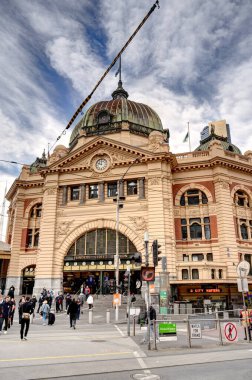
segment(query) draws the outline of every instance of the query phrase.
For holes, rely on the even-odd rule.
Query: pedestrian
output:
[[[246,306],[243,306],[243,310],[241,312],[241,323],[244,328],[244,333],[245,335],[244,340],[247,340],[248,337],[250,342],[251,338],[251,334],[250,325],[251,319],[250,321],[251,314],[251,310],[248,310]],[[249,335],[247,338],[247,330]]]
[[[22,296],[22,297],[19,302],[18,308],[19,320],[19,324],[21,324],[22,318],[22,309],[21,307],[24,302],[25,304],[25,296]]]
[[[3,302],[3,309],[4,327],[4,334],[7,334],[7,330],[10,325],[9,324],[9,320],[11,312],[12,306],[10,302],[10,297],[8,296],[6,296]]]
[[[31,301],[30,303],[30,297],[27,296],[25,299],[25,302],[20,305],[21,313],[21,323],[20,336],[22,341],[25,340],[27,340],[27,335],[29,330],[30,320],[30,316],[33,312],[33,305]],[[24,330],[25,328],[25,332]]]
[[[48,317],[50,310],[50,306],[48,304],[47,300],[44,300],[41,308],[43,323],[43,325],[46,325],[46,320]]]
[[[90,293],[87,299],[87,303],[89,307],[89,309],[92,309],[93,307],[93,297]]]
[[[44,296],[43,293],[41,293],[38,301],[38,306],[37,313],[41,312],[40,311],[40,307],[41,309],[44,300]]]
[[[156,340],[159,341],[158,332],[157,327],[156,330],[156,334],[154,333],[154,329],[156,318],[156,312],[155,308],[151,305],[149,308],[150,327],[150,335],[152,335],[154,339],[156,335]],[[147,330],[144,337],[143,341],[140,343],[144,343],[147,341],[148,323],[148,319],[147,310],[145,313],[145,322],[147,326]],[[151,339],[151,336],[150,337]]]
[[[10,298],[14,298],[15,287],[13,285],[9,288],[8,295]]]
[[[2,328],[4,320],[3,309],[3,298],[1,294],[0,295],[0,335],[2,332]]]
[[[90,289],[88,285],[87,285],[84,290],[85,298],[86,296],[86,302],[90,294]]]
[[[34,295],[33,295],[30,301],[31,301],[33,311],[30,318],[30,323],[33,323],[33,319],[35,316],[35,311],[37,300],[36,296]]]
[[[72,299],[71,295],[68,293],[67,292],[66,299],[66,311],[67,311]]]
[[[16,303],[14,298],[11,298],[10,302],[11,308],[9,320],[9,324],[12,325],[13,325],[13,321],[16,307]]]
[[[54,309],[52,306],[51,308],[48,315],[48,325],[53,325],[55,322],[55,314]]]
[[[81,302],[80,298],[78,298],[76,304],[77,302],[77,308],[78,306],[76,317],[78,321],[80,318],[80,313],[81,309],[80,311],[81,306]]]
[[[73,298],[73,299],[69,305],[67,311],[68,316],[69,314],[70,320],[70,328],[76,329],[76,320],[77,316],[78,306],[75,300],[75,298]]]

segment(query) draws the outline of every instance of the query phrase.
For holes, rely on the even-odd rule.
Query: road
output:
[[[106,324],[100,323],[89,325],[84,315],[77,325],[76,330],[70,329],[67,314],[62,314],[57,317],[55,326],[43,326],[41,319],[37,318],[31,326],[28,336],[28,341],[21,341],[19,335],[19,326],[16,320],[13,327],[9,330],[7,335],[0,335],[0,372],[1,380],[17,379],[21,380],[34,379],[120,379],[141,378],[136,375],[143,376],[147,379],[175,379],[212,379],[216,380],[227,379],[249,379],[252,368],[252,347],[249,343],[243,342],[233,345],[221,347],[211,340],[209,347],[181,348],[170,348],[160,346],[158,351],[148,351],[145,346],[139,344],[141,336],[135,338],[127,337],[127,324]]]

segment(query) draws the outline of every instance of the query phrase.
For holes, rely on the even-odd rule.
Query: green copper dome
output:
[[[163,131],[163,127],[160,119],[156,112],[150,107],[144,104],[135,102],[127,99],[129,94],[123,89],[121,80],[119,81],[117,89],[113,92],[111,101],[101,101],[91,106],[87,111],[85,115],[75,127],[70,138],[70,148],[78,138],[81,129],[85,130],[87,135],[97,135],[109,133],[121,132],[123,122],[129,122],[129,129],[131,133],[139,134],[148,136],[153,130]]]

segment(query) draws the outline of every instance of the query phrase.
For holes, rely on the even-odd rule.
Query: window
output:
[[[204,259],[204,255],[202,254],[192,254],[192,261],[203,261]]]
[[[39,245],[39,228],[34,228],[36,229],[30,228],[29,228],[27,232],[26,246],[29,248],[38,247]]]
[[[196,189],[189,189],[191,190],[187,190],[181,197],[180,200],[180,204],[181,206],[185,206],[190,205],[188,206],[194,205],[207,204],[208,202],[208,201],[207,197],[203,191]]]
[[[135,180],[129,180],[131,181],[127,181],[127,195],[137,195],[138,191],[137,190],[137,181]]]
[[[186,227],[187,222],[186,219],[181,219],[181,223],[182,227],[181,225],[182,240],[187,240],[188,235],[187,234],[187,225]]]
[[[70,189],[71,193],[70,194],[71,200],[79,200],[80,194],[80,187],[78,186],[74,186],[76,187],[71,187]]]
[[[95,185],[89,185],[89,198],[92,199],[98,198],[98,184],[93,184]]]
[[[107,196],[110,197],[115,197],[117,194],[117,182],[110,182],[112,183],[108,183],[107,186]]]
[[[189,260],[189,255],[183,254],[183,261],[184,261],[188,262]]]
[[[198,269],[192,269],[192,279],[199,279],[199,273]]]
[[[241,220],[242,222],[242,224],[240,226],[241,237],[243,240],[247,240],[248,238],[248,231],[247,226],[245,222],[246,221]]]
[[[190,221],[190,238],[193,239],[202,239],[202,234],[201,219],[199,218],[191,218]]]
[[[218,271],[219,275],[219,279],[222,279],[223,276],[222,271],[223,273],[222,269],[219,269]]]
[[[188,269],[182,269],[182,280],[187,280],[189,277],[188,273]]]
[[[39,204],[34,205],[32,209],[31,210],[30,214],[30,218],[40,218],[42,213],[42,203],[37,203]]]
[[[82,256],[89,255],[87,256],[103,255],[107,255],[111,256],[115,255],[116,249],[116,231],[111,229],[98,229],[90,231],[78,238],[70,248],[66,256]],[[138,252],[135,246],[124,234],[119,233],[119,254],[130,254]]]
[[[208,217],[204,217],[206,218],[191,218],[190,217],[189,222],[185,219],[181,219],[181,230],[182,240],[187,240],[189,235],[192,240],[197,239],[195,240],[207,239],[207,240],[211,239],[210,218]]]
[[[207,261],[213,261],[213,254],[211,253],[207,253]]]
[[[215,279],[215,269],[211,269],[211,279]]]
[[[244,207],[248,207],[250,206],[249,201],[249,197],[244,191],[240,190],[239,190],[235,193],[234,198],[234,203],[239,206]]]

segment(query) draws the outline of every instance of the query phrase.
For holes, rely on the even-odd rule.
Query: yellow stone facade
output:
[[[225,150],[218,139],[211,141],[208,150],[177,154],[170,152],[168,143],[163,132],[154,130],[147,136],[131,133],[128,122],[123,121],[121,132],[89,136],[81,130],[77,143],[70,149],[61,145],[57,146],[44,167],[32,174],[30,167],[24,166],[20,175],[9,190],[7,198],[10,202],[9,214],[8,237],[11,248],[11,256],[6,287],[13,285],[22,293],[24,289],[23,283],[25,278],[34,279],[33,293],[39,294],[43,287],[60,292],[63,288],[63,278],[69,273],[99,272],[114,271],[113,263],[102,262],[102,255],[91,264],[86,262],[67,265],[65,258],[74,242],[85,233],[98,229],[116,230],[116,205],[112,197],[108,197],[108,183],[119,181],[126,172],[123,183],[125,199],[119,214],[119,230],[136,248],[142,255],[144,267],[144,232],[148,230],[150,239],[150,262],[152,262],[151,244],[154,239],[158,239],[162,253],[167,259],[167,271],[169,278],[169,290],[174,299],[197,301],[199,295],[204,298],[208,297],[228,303],[239,303],[240,298],[236,283],[237,278],[236,267],[240,259],[252,254],[252,224],[252,185],[251,181],[252,165],[252,151],[242,155]],[[203,235],[201,239],[182,236],[183,219],[192,223],[194,219],[208,221],[212,236],[206,236],[208,230],[203,228]],[[181,197],[189,191],[195,189],[207,197],[207,202],[196,205],[181,205]],[[127,181],[137,181],[137,194],[127,195]],[[89,197],[89,187],[92,183],[98,186],[98,198],[93,199]],[[34,245],[37,236],[30,237],[30,243],[34,246],[27,246],[27,231],[39,232],[39,244]],[[238,205],[235,197],[240,191],[247,195],[248,199],[243,205]],[[239,229],[243,219],[247,222],[248,238],[244,239]],[[39,216],[31,221],[31,210],[40,203],[42,208]],[[71,200],[72,187],[79,187],[79,199]],[[101,169],[97,168],[97,160],[106,158],[106,167]],[[156,285],[162,268],[161,260],[156,270]],[[120,272],[124,272],[127,265],[121,262]],[[184,234],[190,233],[190,224],[184,228]],[[129,168],[137,157],[138,161]],[[139,271],[133,264],[134,270]]]

